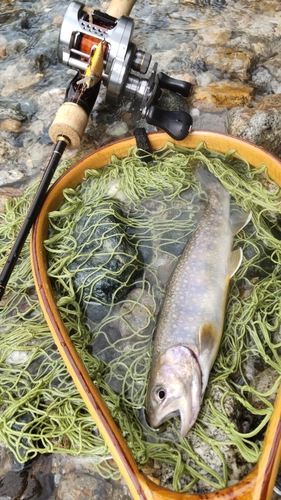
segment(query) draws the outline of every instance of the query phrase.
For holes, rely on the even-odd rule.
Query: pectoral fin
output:
[[[216,330],[214,324],[211,322],[202,325],[199,332],[200,350],[200,355],[205,351],[212,352],[213,348],[216,343],[216,337],[217,339]]]
[[[230,253],[228,260],[228,265],[227,269],[229,278],[231,278],[236,272],[240,266],[242,261],[243,256],[243,252],[241,248],[237,249]]]
[[[200,329],[199,335],[200,345],[200,350],[199,359],[200,365],[202,372],[202,395],[204,394],[208,381],[210,371],[217,353],[219,346],[219,341],[218,334],[213,323],[209,322],[204,324]]]

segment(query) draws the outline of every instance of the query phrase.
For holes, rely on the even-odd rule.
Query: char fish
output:
[[[155,333],[153,352],[147,395],[147,415],[150,426],[157,427],[168,419],[179,414],[181,419],[181,435],[185,437],[197,418],[208,381],[211,369],[217,355],[223,330],[225,310],[229,281],[239,267],[242,259],[242,249],[232,251],[233,236],[250,221],[251,214],[242,213],[241,219],[231,224],[230,211],[230,195],[220,182],[211,175],[212,180],[208,180],[206,189],[208,201],[202,218],[180,257],[167,286]]]

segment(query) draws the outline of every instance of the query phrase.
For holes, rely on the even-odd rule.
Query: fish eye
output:
[[[164,400],[166,396],[166,392],[163,388],[159,388],[161,389],[158,389],[156,393],[157,399],[160,402]]]

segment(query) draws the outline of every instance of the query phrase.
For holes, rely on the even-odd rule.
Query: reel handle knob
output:
[[[180,80],[170,77],[164,73],[163,72],[159,72],[157,76],[158,78],[158,84],[160,88],[169,90],[169,91],[177,93],[183,96],[184,97],[188,97],[190,94],[192,86],[192,84],[188,82]]]
[[[146,122],[162,129],[166,132],[174,139],[179,141],[184,139],[188,134],[191,128],[192,124],[192,117],[187,112],[181,111],[168,111],[154,105],[150,106],[146,115]]]

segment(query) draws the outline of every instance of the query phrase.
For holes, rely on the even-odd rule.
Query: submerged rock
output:
[[[71,472],[65,475],[59,486],[57,496],[57,500],[65,500],[66,498],[69,500],[84,500],[87,498],[91,498],[94,500],[98,500],[102,498],[106,500],[112,499],[113,489],[112,485],[106,482],[101,478],[82,472]]]
[[[87,308],[89,312],[91,300],[107,304],[118,301],[126,294],[139,267],[139,263],[137,247],[131,244],[124,226],[120,219],[120,214],[115,203],[105,202],[96,210],[88,210],[76,224],[73,235],[77,242],[76,255],[74,259],[68,267],[72,274],[73,285],[76,292],[82,300],[87,302]]]
[[[51,462],[48,457],[40,456],[40,457],[27,466],[19,470],[9,470],[3,478],[0,475],[0,498],[4,500],[28,499],[37,500],[49,500],[54,488],[54,482],[53,475],[51,471]]]
[[[280,133],[281,129],[281,123],[280,110],[273,108],[262,109],[256,108],[248,108],[244,107],[230,110],[228,114],[229,132],[233,135],[241,137],[263,147],[270,152],[278,156],[281,155]]]

